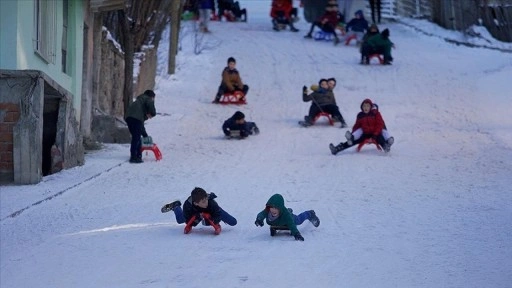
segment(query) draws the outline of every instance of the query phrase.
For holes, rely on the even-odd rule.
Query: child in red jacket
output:
[[[319,27],[323,32],[328,33],[332,33],[334,39],[334,43],[336,46],[339,42],[339,39],[336,33],[336,28],[338,24],[339,20],[338,15],[338,3],[334,0],[329,0],[327,4],[325,9],[325,13],[318,19],[312,23],[309,32],[303,38],[313,38],[312,34],[315,26]]]
[[[345,135],[347,139],[347,142],[341,143],[335,146],[331,143],[329,146],[332,154],[335,155],[339,152],[360,143],[365,139],[372,138],[383,148],[385,152],[389,152],[390,148],[394,141],[394,138],[390,136],[386,129],[384,121],[378,109],[375,107],[370,99],[365,99],[361,104],[361,112],[358,113],[356,121],[352,129],[352,132],[348,131]]]
[[[272,19],[273,28],[275,31],[279,31],[279,24],[286,25],[290,25],[290,31],[295,32],[299,31],[294,25],[295,20],[297,17],[297,9],[293,7],[293,1],[289,0],[273,0],[270,15]]]

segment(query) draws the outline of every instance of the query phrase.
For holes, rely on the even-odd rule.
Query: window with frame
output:
[[[34,0],[34,25],[35,23],[34,32],[34,49],[36,53],[49,63],[55,64],[56,52],[55,46],[56,34],[56,0]]]

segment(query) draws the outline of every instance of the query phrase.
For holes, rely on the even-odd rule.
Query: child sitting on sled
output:
[[[213,226],[215,230],[215,234],[219,235],[221,231],[220,220],[231,226],[235,226],[237,224],[237,220],[232,216],[221,208],[214,199],[217,197],[214,193],[207,193],[203,188],[195,187],[181,209],[181,202],[178,200],[164,205],[161,209],[162,214],[173,210],[178,224],[186,223],[186,227],[184,229],[184,233],[186,234],[190,233],[191,229],[203,221],[203,225],[209,225]]]
[[[242,91],[245,98],[249,89],[249,87],[243,83],[238,71],[236,68],[236,61],[233,57],[229,57],[227,61],[228,66],[223,69],[222,75],[222,79],[213,103],[219,103],[221,98],[224,93],[229,92],[231,93],[237,91]]]
[[[365,99],[361,104],[361,112],[358,113],[356,121],[351,131],[353,132],[347,131],[345,135],[348,140],[335,146],[331,143],[329,146],[332,154],[335,155],[339,152],[360,143],[365,140],[371,138],[383,148],[385,152],[389,152],[391,146],[394,142],[394,138],[390,136],[385,126],[383,118],[378,110],[378,106],[373,106],[371,99]]]
[[[242,139],[247,137],[250,135],[255,135],[259,134],[259,129],[254,122],[245,121],[245,115],[240,111],[236,111],[230,118],[225,121],[222,127],[225,136],[229,138],[238,137]]]
[[[264,226],[264,220],[266,220],[267,224],[271,226],[283,226],[288,228],[296,241],[304,241],[303,237],[297,229],[297,225],[302,224],[305,220],[309,220],[316,228],[320,225],[320,221],[314,210],[305,211],[297,215],[293,214],[291,209],[284,206],[284,197],[280,194],[275,194],[270,197],[266,204],[265,209],[258,213],[255,221],[255,225],[260,227]]]
[[[312,85],[313,92],[309,94],[307,92],[307,88],[305,85],[303,88],[303,101],[306,102],[312,101],[309,111],[308,115],[304,117],[305,121],[304,120],[305,126],[310,126],[314,124],[314,120],[319,113],[324,112],[329,114],[333,117],[335,121],[341,122],[341,127],[343,128],[347,127],[344,119],[339,110],[339,108],[336,103],[336,100],[333,91],[337,81],[333,78],[328,79],[321,79],[318,86]]]

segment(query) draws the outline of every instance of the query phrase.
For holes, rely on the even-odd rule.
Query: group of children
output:
[[[176,222],[180,224],[186,223],[184,230],[184,234],[189,234],[193,228],[201,223],[205,226],[212,226],[216,235],[220,234],[222,229],[220,222],[223,222],[228,225],[233,226],[237,225],[237,220],[231,215],[220,207],[214,199],[217,197],[214,193],[208,193],[200,187],[196,187],[192,190],[191,194],[184,203],[182,208],[179,200],[164,205],[161,209],[162,214],[173,211],[175,216]],[[285,206],[283,195],[277,194],[273,194],[267,202],[264,209],[256,215],[255,226],[264,226],[264,220],[271,227],[287,228],[297,241],[304,241],[303,237],[296,227],[308,219],[316,228],[320,225],[320,221],[314,210],[305,211],[297,215],[293,214],[293,210]]]
[[[210,33],[208,26],[210,19],[221,21],[224,16],[228,21],[238,21],[247,22],[247,11],[245,8],[241,8],[238,1],[231,0],[186,0],[184,7],[184,11],[188,11],[194,15],[196,15],[199,23],[199,31],[205,33]],[[215,13],[215,2],[217,1],[218,14]]]
[[[370,28],[368,22],[365,18],[362,10],[356,11],[353,18],[345,24],[343,29],[344,16],[339,12],[337,0],[328,0],[323,14],[312,22],[310,29],[304,38],[313,38],[313,32],[316,26],[324,33],[332,35],[335,46],[341,42],[349,41],[354,38],[360,48],[361,58],[360,64],[369,65],[369,55],[377,54],[384,55],[383,64],[387,65],[391,65],[393,58],[391,55],[391,49],[394,45],[389,38],[390,34],[389,29],[385,29],[381,34],[375,22],[375,17],[372,9],[372,16],[374,24],[372,24]],[[289,25],[291,31],[296,32],[299,30],[292,25],[297,20],[297,9],[292,7],[292,0],[273,0],[270,14],[274,30],[279,31],[279,25]],[[341,30],[344,36],[341,40],[338,36],[337,30]],[[380,13],[379,11],[378,21],[380,24]],[[374,4],[380,7],[380,4]]]

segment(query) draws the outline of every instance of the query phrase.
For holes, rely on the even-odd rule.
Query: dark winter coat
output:
[[[290,19],[290,15],[293,8],[292,2],[289,0],[273,0],[272,2],[272,6],[270,14],[271,18],[273,19],[278,17],[278,12],[281,11],[283,12],[286,19]]]
[[[312,102],[319,106],[330,105],[336,105],[336,102],[335,97],[333,91],[329,90],[325,90],[322,88],[317,88],[319,89],[308,95],[303,93],[303,101],[305,102],[314,101]]]
[[[229,91],[234,91],[236,87],[237,89],[242,90],[243,88],[243,83],[238,71],[236,68],[231,70],[229,67],[225,67],[222,73],[222,83],[227,87]]]
[[[363,130],[364,135],[372,136],[376,136],[380,135],[384,126],[384,121],[378,109],[370,109],[369,113],[364,113],[362,107],[364,103],[369,103],[371,108],[374,105],[370,99],[365,99],[361,104],[361,112],[358,113],[356,121],[352,129],[352,133],[353,132],[360,128]]]
[[[195,215],[196,219],[200,219],[200,213],[209,213],[214,223],[216,224],[220,223],[221,219],[221,208],[215,200],[216,195],[212,193],[208,195],[208,205],[206,208],[202,208],[193,204],[192,195],[188,197],[183,206],[183,214],[187,224],[191,218]]]
[[[319,17],[324,13],[328,0],[303,0],[304,14],[304,16],[307,22],[312,23],[318,20]]]
[[[236,120],[234,115],[228,119],[224,122],[222,127],[223,131],[226,136],[230,136],[231,135],[231,131],[235,130],[236,131],[240,131],[240,137],[244,138],[252,134],[251,129],[253,125],[254,122],[249,122],[245,121],[244,123],[240,124],[236,123]]]
[[[345,28],[347,32],[350,30],[356,32],[363,32],[367,31],[369,27],[367,21],[361,13],[361,17],[359,18],[354,18],[350,20],[347,24]]]
[[[153,118],[156,114],[156,110],[154,104],[154,98],[150,97],[145,94],[142,94],[137,97],[135,101],[130,104],[128,110],[126,114],[126,118],[130,117],[138,120],[143,122],[148,119],[148,113]]]
[[[375,51],[379,51],[383,54],[385,59],[392,59],[391,54],[391,50],[393,46],[393,44],[389,39],[389,38],[382,35],[382,33],[380,33],[375,35],[368,38],[365,43],[369,46]]]
[[[282,195],[278,194],[274,194],[274,195],[270,197],[266,204],[266,208],[257,214],[257,220],[263,221],[265,218],[267,224],[271,226],[285,226],[289,228],[292,235],[300,234],[294,221],[292,213],[285,207],[284,203],[284,199]],[[272,221],[267,218],[270,212],[270,207],[273,207],[279,209],[279,217]]]

